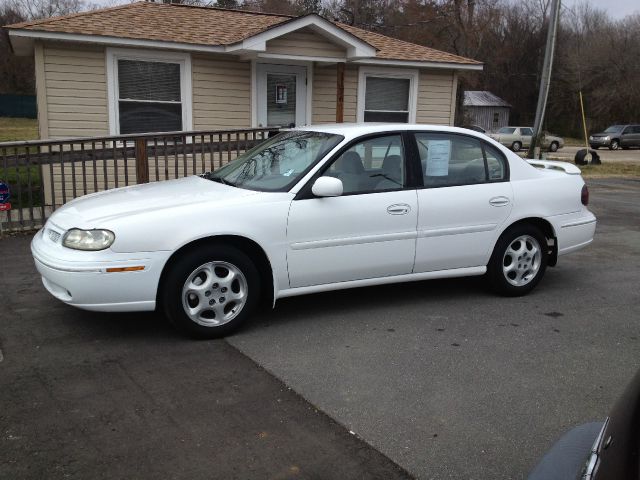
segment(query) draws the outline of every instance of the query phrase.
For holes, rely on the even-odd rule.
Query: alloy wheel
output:
[[[521,235],[514,239],[507,248],[503,256],[502,267],[505,278],[511,285],[518,287],[526,285],[532,281],[536,276],[540,268],[542,254],[539,242],[533,237],[529,235]]]
[[[248,290],[248,284],[245,276],[240,269],[231,263],[220,261],[214,261],[202,265],[194,270],[187,278],[182,289],[182,305],[187,316],[193,321],[203,326],[214,327],[226,324],[238,316],[246,303]]]

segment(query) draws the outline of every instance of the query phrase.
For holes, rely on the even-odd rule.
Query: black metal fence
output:
[[[71,199],[90,193],[135,184],[178,178],[207,171],[212,171],[236,158],[240,154],[262,142],[278,130],[260,128],[254,129],[177,132],[35,141],[10,142],[0,143],[0,182],[8,183],[11,194],[11,210],[0,212],[0,219],[5,229],[16,230],[36,228],[42,226],[51,212]]]

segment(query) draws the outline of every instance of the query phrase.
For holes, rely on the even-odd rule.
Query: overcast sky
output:
[[[640,0],[591,0],[590,3],[595,7],[606,11],[612,18],[619,19],[633,13],[640,13]],[[572,6],[578,3],[583,3],[582,0],[561,0],[563,5]]]

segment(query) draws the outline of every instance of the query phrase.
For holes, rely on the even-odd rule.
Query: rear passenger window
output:
[[[502,155],[497,149],[490,145],[484,143],[484,150],[487,162],[488,174],[488,181],[501,181],[506,179],[507,175],[504,157]]]
[[[488,145],[481,143],[478,139],[457,135],[430,133],[416,133],[416,139],[422,167],[423,182],[426,187],[438,187],[477,184],[506,179],[506,170],[504,157],[494,148]]]

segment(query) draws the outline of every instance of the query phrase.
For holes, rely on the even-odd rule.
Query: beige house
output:
[[[316,15],[297,17],[211,8],[140,2],[112,8],[8,26],[12,48],[17,55],[35,55],[35,61],[40,138],[55,138],[114,135],[128,133],[201,130],[298,125],[329,122],[380,121],[453,124],[458,71],[483,69],[480,62],[330,21]]]

